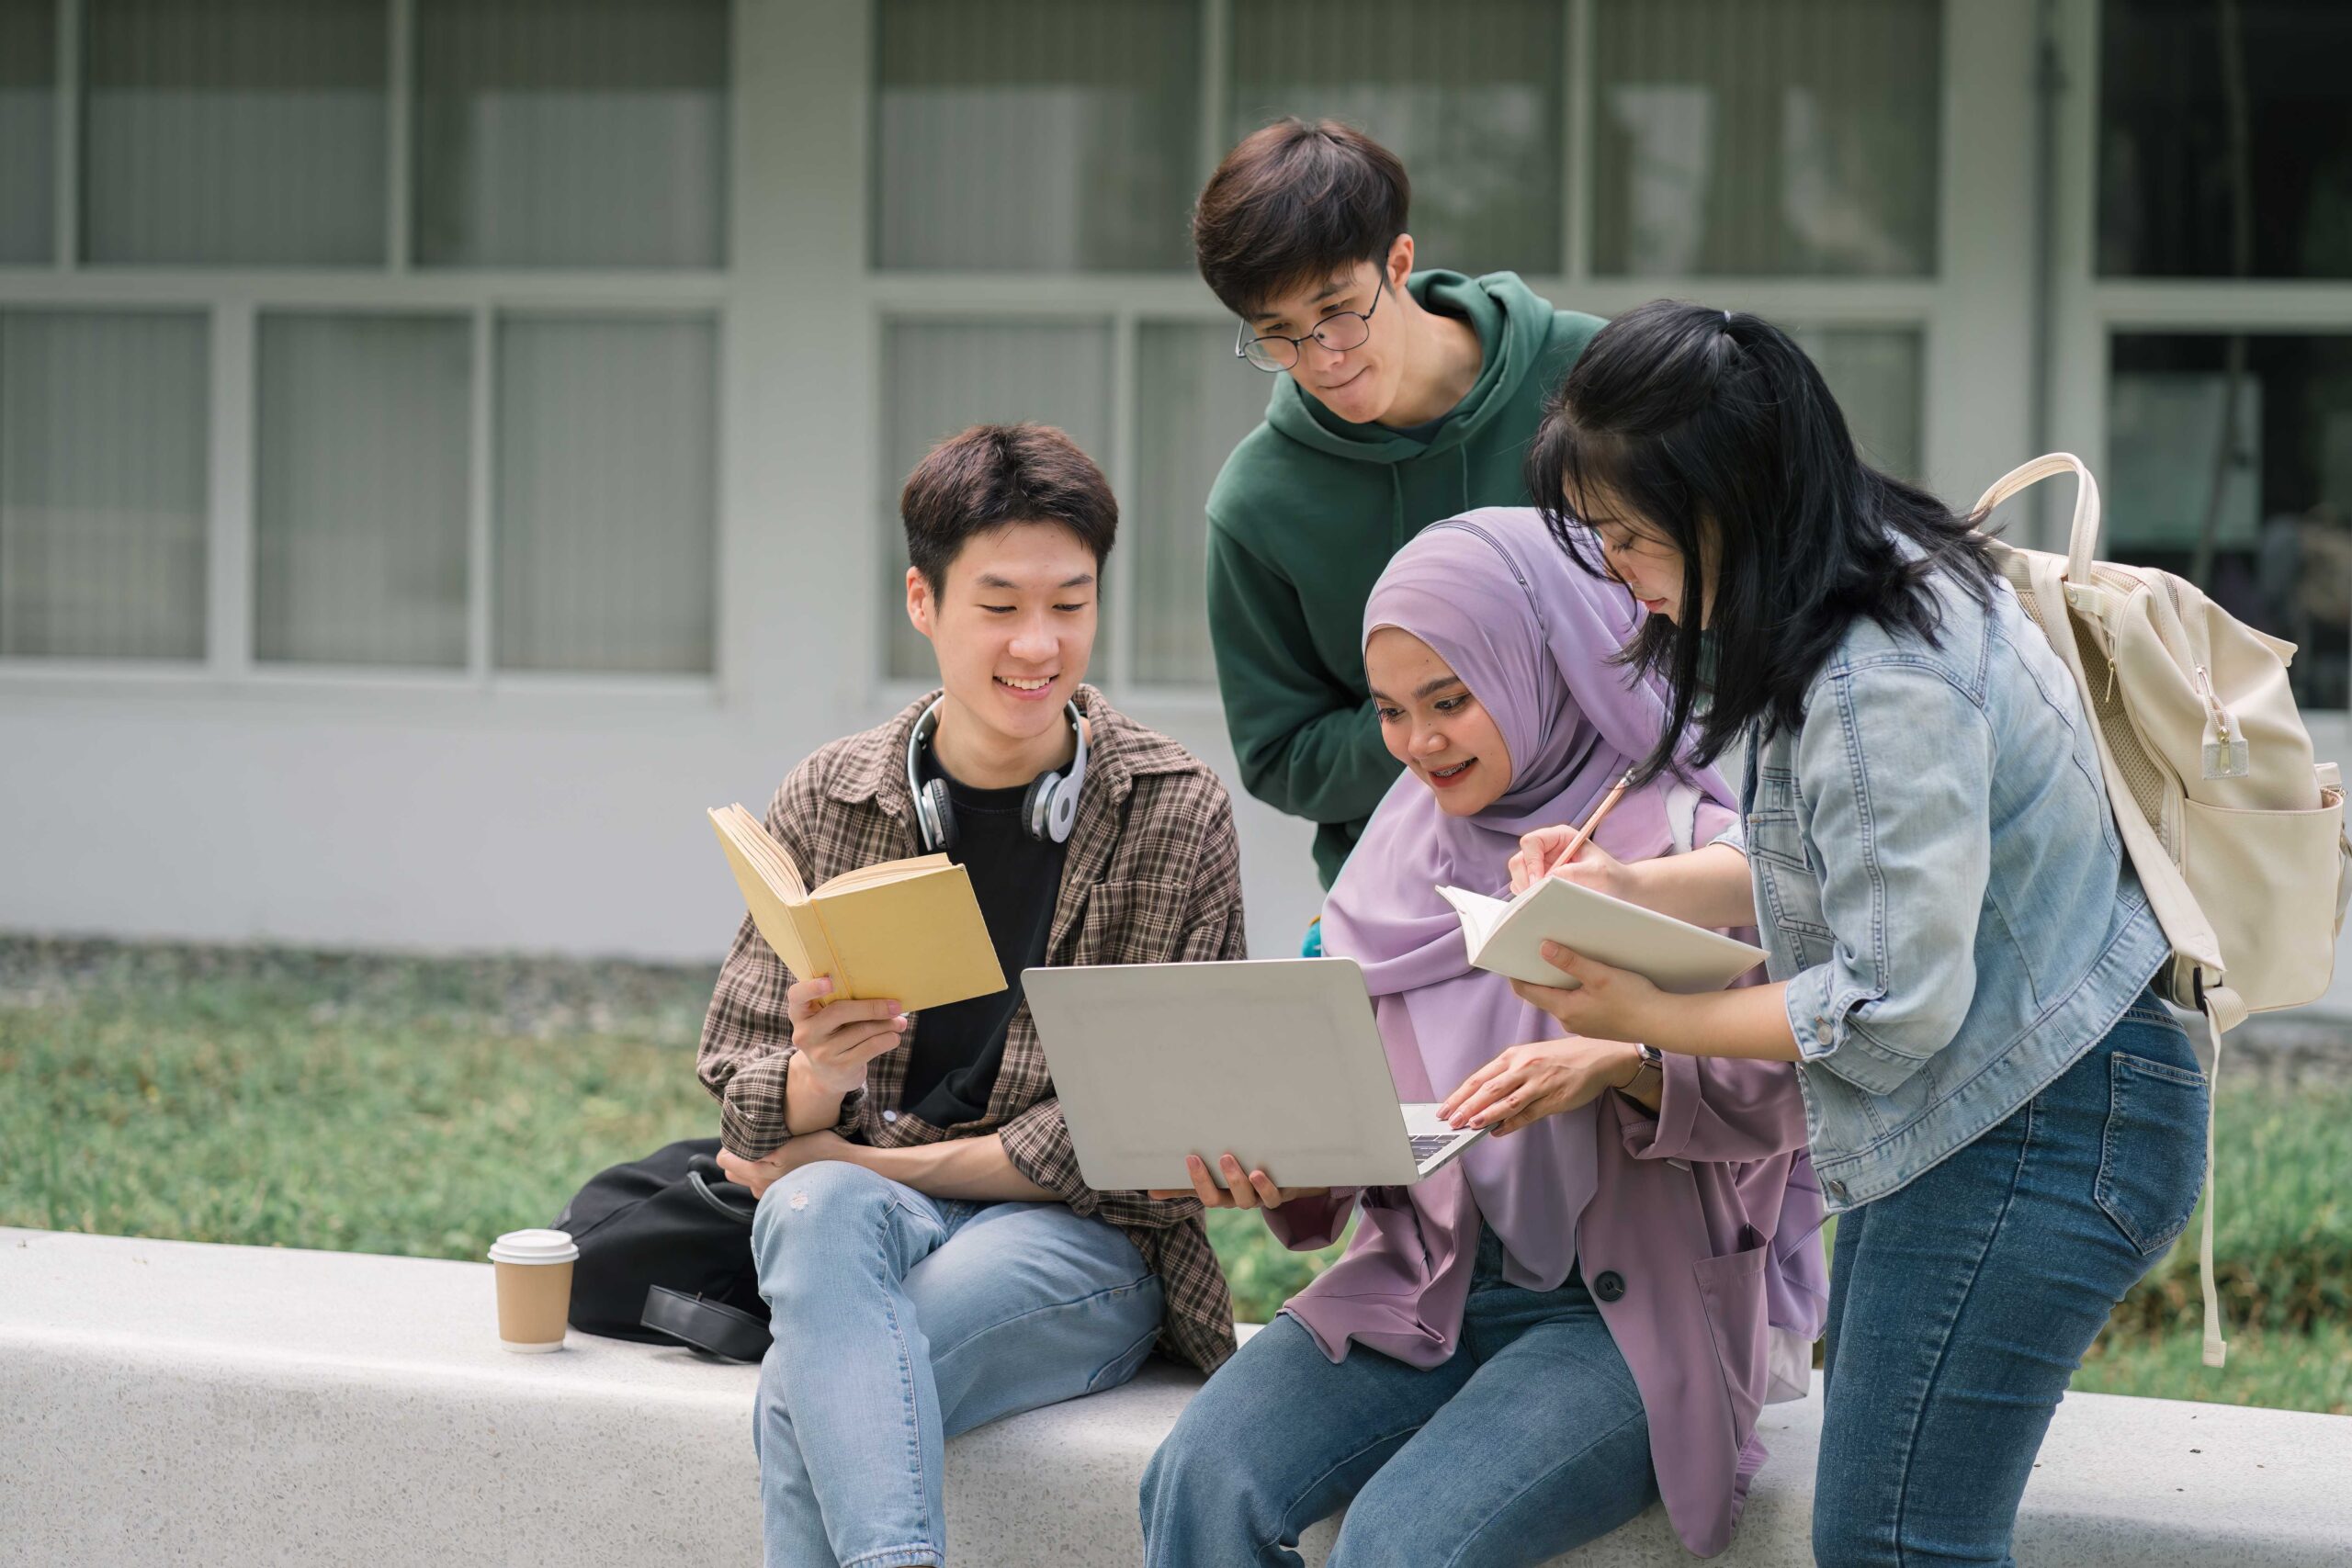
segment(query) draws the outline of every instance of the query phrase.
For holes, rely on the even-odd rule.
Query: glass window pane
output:
[[[1216,680],[1205,606],[1205,502],[1227,457],[1262,418],[1270,378],[1240,363],[1233,355],[1233,333],[1224,325],[1149,322],[1138,330],[1136,495],[1123,511],[1123,545],[1134,580],[1136,681],[1207,685]]]
[[[494,604],[497,663],[507,669],[705,673],[712,669],[716,510],[716,333],[709,320],[523,317],[502,321],[499,326]]]
[[[906,478],[933,445],[974,423],[1035,422],[1059,427],[1106,472],[1111,472],[1111,333],[1104,323],[1046,321],[898,321],[885,328],[883,469],[880,479],[880,600],[888,672],[893,678],[933,681],[937,670],[928,644],[906,618],[904,580],[909,562],[896,503]],[[1106,675],[1107,615],[1100,630],[1090,678],[1099,682]]]
[[[2300,647],[2289,672],[2297,701],[2307,708],[2345,709],[2352,655],[2352,336],[2120,333],[2111,341],[2107,471],[2100,476],[2105,505],[2102,557],[2161,568],[2191,579],[2233,615]]]
[[[1233,82],[1227,145],[1280,115],[1338,118],[1365,130],[1404,160],[1412,182],[1410,220],[1420,265],[1476,273],[1502,269],[1545,276],[1562,273],[1563,20],[1567,8],[1555,0],[1453,0],[1442,6],[1403,0],[1234,0]]]
[[[1864,460],[1883,472],[1917,484],[1922,481],[1922,343],[1917,330],[1792,327],[1789,333],[1815,362],[1848,422],[1849,431]]]
[[[881,0],[877,7],[874,250],[879,267],[965,270],[1191,270],[1186,217],[1198,178],[1201,0]]]
[[[84,256],[92,263],[211,265],[380,265],[385,259],[388,29],[382,0],[90,0],[85,11],[83,191]]]
[[[1599,0],[1596,15],[1594,270],[1609,276],[1921,276],[1936,270],[1942,9],[1939,0],[1785,0],[1765,6],[1745,0]]]
[[[196,313],[25,312],[0,314],[0,655],[80,658],[198,659],[205,652],[208,340],[205,317]]]
[[[266,315],[259,328],[254,646],[258,660],[339,664],[459,667],[467,662],[470,324],[461,317]]]
[[[449,266],[722,267],[726,259],[729,18],[726,0],[421,0],[416,10],[414,243],[420,264]]]
[[[47,265],[53,259],[55,134],[56,0],[0,0],[0,265]]]
[[[2101,48],[2099,267],[2114,276],[2352,277],[2352,106],[2346,103],[2346,65],[2352,58],[2352,6],[2322,0],[2105,0]]]

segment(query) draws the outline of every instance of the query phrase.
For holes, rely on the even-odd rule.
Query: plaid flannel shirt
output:
[[[1173,741],[1119,715],[1090,686],[1077,699],[1090,724],[1088,773],[1058,890],[1045,962],[1058,965],[1235,959],[1246,955],[1238,843],[1227,794],[1211,770]],[[1083,1215],[1099,1216],[1126,1233],[1162,1282],[1165,1305],[1160,1348],[1208,1371],[1235,1349],[1230,1296],[1194,1200],[1155,1201],[1139,1192],[1096,1192],[1083,1182],[1026,1002],[1014,1011],[989,1106],[978,1120],[943,1128],[913,1115],[902,1103],[908,1050],[892,1050],[869,1064],[865,1088],[845,1100],[837,1131],[872,1147],[899,1147],[997,1134],[1013,1168]],[[919,853],[905,783],[906,741],[929,695],[885,725],[821,748],[786,778],[765,820],[811,885],[863,865]],[[793,1054],[785,993],[795,978],[746,918],[722,969],[703,1029],[697,1071],[719,1103],[723,1146],[759,1158],[786,1142],[786,1078]],[[922,1025],[919,1016],[906,1037],[910,1047]]]

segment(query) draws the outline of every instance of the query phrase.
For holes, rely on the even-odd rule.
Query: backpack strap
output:
[[[1981,498],[1973,514],[1980,518],[2037,481],[2072,472],[2078,480],[2077,499],[2070,528],[2066,578],[2075,583],[2090,584],[2100,525],[2101,506],[2098,484],[2084,462],[2069,452],[2050,453],[2017,467],[1988,489]]]
[[[2225,1365],[2227,1350],[2214,1274],[2214,1212],[2217,1201],[2215,1168],[2215,1129],[2218,1113],[2218,1075],[2223,1033],[2247,1015],[2243,1000],[2228,987],[2217,984],[2211,987],[2199,987],[2200,1008],[2207,1025],[2211,1059],[2206,1066],[2209,1097],[2203,1213],[2199,1244],[2199,1281],[2203,1314],[2203,1364],[2216,1369]]]

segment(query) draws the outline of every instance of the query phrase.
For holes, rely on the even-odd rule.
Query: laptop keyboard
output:
[[[1424,1160],[1445,1149],[1462,1134],[1458,1132],[1444,1134],[1412,1135],[1409,1140],[1413,1156],[1417,1162]]]

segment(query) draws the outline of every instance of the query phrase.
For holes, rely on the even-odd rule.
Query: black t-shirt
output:
[[[984,1115],[1001,1066],[1010,1021],[1022,1000],[1021,971],[1045,960],[1065,856],[1064,844],[1031,838],[1022,825],[1020,808],[1028,788],[970,789],[944,773],[927,748],[919,762],[922,780],[945,779],[955,817],[957,840],[950,859],[967,868],[1008,986],[1005,990],[925,1010],[917,1021],[901,1103],[906,1110],[937,1126],[954,1126]]]

